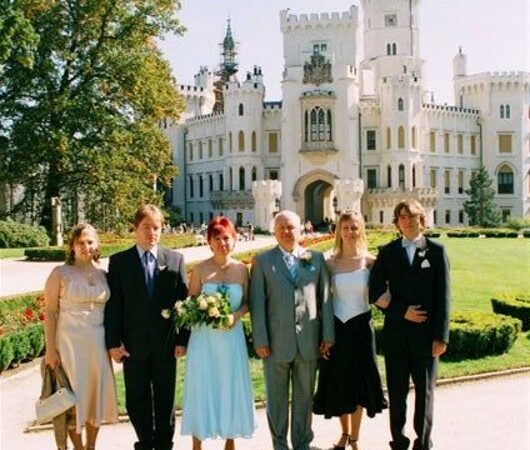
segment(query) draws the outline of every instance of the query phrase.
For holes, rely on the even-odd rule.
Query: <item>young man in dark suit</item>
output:
[[[123,362],[126,397],[126,408],[138,438],[134,450],[168,450],[173,449],[176,358],[184,355],[188,337],[187,333],[175,334],[171,321],[162,318],[161,311],[166,308],[172,308],[176,300],[185,298],[187,294],[187,282],[184,259],[181,254],[158,246],[164,221],[161,211],[154,205],[146,205],[139,208],[135,215],[134,226],[136,245],[129,249],[114,255],[110,258],[108,276],[111,296],[106,306],[105,317],[106,345],[114,362]]]
[[[449,337],[449,310],[450,296],[449,263],[443,246],[423,236],[422,232],[425,226],[425,211],[416,199],[407,199],[396,206],[393,220],[402,236],[383,247],[380,251],[371,273],[369,285],[370,301],[374,302],[389,288],[392,300],[386,305],[377,304],[385,313],[384,334],[384,350],[390,411],[391,448],[395,450],[406,450],[411,442],[404,434],[406,418],[406,404],[410,377],[414,383],[415,393],[414,428],[417,435],[413,446],[413,450],[426,450],[432,447],[431,435],[433,416],[433,399],[438,359],[446,350]]]

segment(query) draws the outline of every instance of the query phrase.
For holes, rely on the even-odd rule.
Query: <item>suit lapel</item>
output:
[[[156,262],[155,271],[154,287],[154,291],[156,294],[159,278],[160,272],[166,270],[167,270],[167,255],[166,250],[159,246],[158,249],[158,257]]]
[[[131,268],[131,280],[137,280],[136,283],[143,293],[145,297],[149,297],[147,288],[146,283],[144,270],[136,245],[129,250],[130,254]]]

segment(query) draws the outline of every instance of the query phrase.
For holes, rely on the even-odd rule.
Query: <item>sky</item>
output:
[[[227,20],[230,16],[234,38],[238,43],[239,79],[256,64],[262,67],[266,89],[266,101],[281,100],[281,74],[283,70],[283,46],[279,20],[279,11],[289,8],[291,14],[347,11],[351,5],[360,6],[360,0],[183,0],[179,17],[187,29],[183,36],[167,35],[160,43],[160,47],[169,61],[178,84],[193,84],[193,76],[202,64],[216,70],[220,61],[219,44],[225,35]],[[494,71],[530,70],[530,0],[420,0],[420,55],[426,61],[424,73],[425,88],[434,92],[436,104],[454,104],[452,89],[452,59],[461,45],[467,57],[467,73]],[[359,40],[358,59],[362,57],[362,46]],[[362,9],[360,8],[359,25],[362,25]],[[362,28],[359,27],[358,38],[362,37]]]

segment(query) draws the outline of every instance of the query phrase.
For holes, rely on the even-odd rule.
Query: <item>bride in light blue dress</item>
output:
[[[210,438],[221,438],[226,440],[224,450],[234,450],[234,438],[250,438],[255,428],[254,407],[248,356],[242,324],[240,320],[247,312],[248,271],[246,265],[230,257],[235,244],[236,232],[235,227],[229,219],[222,217],[214,219],[209,225],[207,237],[214,256],[194,266],[191,276],[189,294],[196,295],[202,292],[207,294],[226,289],[232,312],[233,325],[227,330],[220,330],[204,325],[193,327],[187,349],[181,434],[193,436],[193,450],[201,450],[202,440]]]

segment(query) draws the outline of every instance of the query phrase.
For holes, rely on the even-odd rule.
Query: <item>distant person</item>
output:
[[[313,411],[328,418],[339,417],[342,433],[333,449],[343,450],[350,446],[352,450],[357,450],[357,444],[363,411],[365,408],[369,417],[373,417],[387,407],[375,358],[375,346],[368,295],[368,280],[371,267],[376,259],[368,251],[364,222],[360,214],[352,211],[342,212],[338,220],[335,240],[334,253],[327,262],[331,277],[331,288],[335,322],[335,344],[330,351],[329,358],[320,360],[318,386],[315,398]],[[376,303],[386,306],[390,296],[386,293]]]
[[[255,240],[254,231],[254,225],[249,221],[247,221],[247,225],[248,239],[251,240]]]
[[[138,439],[134,446],[135,450],[172,450],[175,423],[174,410],[176,366],[176,358],[184,355],[189,333],[184,331],[176,335],[171,323],[161,316],[161,310],[173,307],[176,300],[187,298],[187,282],[184,258],[180,253],[161,247],[159,243],[164,220],[161,212],[155,205],[144,205],[136,211],[134,220],[135,246],[110,257],[108,278],[112,296],[106,306],[105,326],[107,347],[114,362],[123,362],[126,403],[126,408]]]
[[[281,211],[275,216],[273,227],[278,246],[255,257],[252,267],[249,304],[253,329],[254,346],[257,354],[263,361],[266,389],[267,416],[274,450],[288,450],[287,437],[289,422],[291,426],[291,443],[295,450],[309,450],[313,435],[311,427],[314,386],[319,354],[327,355],[334,341],[333,310],[329,295],[329,278],[324,258],[321,253],[303,249],[299,244],[301,225],[300,217],[292,211]],[[291,403],[291,414],[289,414],[289,403]]]
[[[77,400],[75,408],[75,428],[68,430],[75,450],[94,450],[100,426],[104,422],[116,422],[118,418],[115,382],[111,365],[105,346],[104,314],[105,304],[109,300],[110,292],[105,273],[98,265],[100,254],[97,232],[90,224],[82,223],[74,227],[70,238],[66,264],[54,268],[46,282],[44,294],[45,298],[45,338],[46,342],[45,363],[52,368],[62,365]],[[86,428],[86,445],[83,444],[82,427]]]
[[[421,204],[415,199],[406,199],[398,204],[394,210],[393,221],[402,236],[382,248],[372,269],[369,283],[370,301],[374,302],[389,288],[391,300],[387,307],[379,305],[385,313],[384,334],[384,351],[390,412],[391,448],[395,450],[406,450],[411,441],[404,433],[406,419],[407,399],[410,377],[413,381],[415,394],[414,427],[417,436],[413,445],[413,450],[426,450],[432,448],[431,434],[433,419],[434,393],[438,359],[446,350],[449,338],[449,315],[450,295],[449,262],[443,246],[425,237],[422,232],[425,227],[425,212]]]
[[[213,256],[194,266],[190,282],[190,295],[212,294],[225,289],[231,306],[233,323],[229,329],[217,329],[204,325],[193,326],[187,350],[183,411],[181,434],[193,436],[193,450],[201,450],[203,440],[219,438],[225,439],[225,450],[231,450],[235,448],[234,440],[239,437],[250,438],[255,430],[253,397],[247,348],[241,319],[248,311],[247,301],[248,293],[248,271],[246,265],[231,257],[236,241],[236,231],[231,221],[227,218],[214,218],[208,227],[207,237]]]

